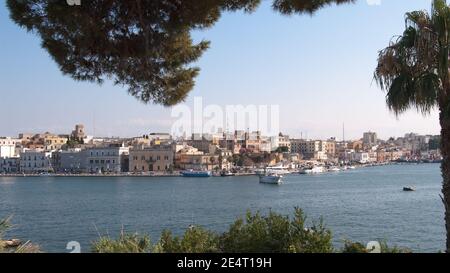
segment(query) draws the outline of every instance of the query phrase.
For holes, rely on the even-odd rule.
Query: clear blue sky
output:
[[[370,130],[378,132],[381,137],[399,136],[412,131],[422,133],[439,134],[438,113],[424,117],[413,110],[397,118],[386,107],[383,93],[372,81],[378,51],[386,46],[393,35],[402,33],[404,26],[404,13],[413,10],[430,8],[430,0],[381,0],[381,5],[369,5],[375,0],[359,0],[357,4],[326,8],[313,16],[282,16],[270,10],[270,3],[266,0],[256,13],[249,15],[239,13],[225,14],[214,27],[206,31],[194,33],[195,39],[206,39],[212,42],[211,50],[207,51],[198,64],[202,70],[195,87],[186,103],[191,106],[194,96],[202,96],[205,104],[279,104],[281,109],[281,131],[298,137],[302,131],[312,138],[341,137],[342,123],[346,123],[348,138],[362,137],[362,132]],[[57,133],[69,133],[75,123],[84,123],[91,135],[95,126],[95,135],[112,136],[133,136],[155,131],[169,131],[173,121],[170,108],[143,104],[127,94],[126,88],[114,86],[109,83],[100,86],[95,84],[75,82],[70,78],[62,75],[45,50],[41,49],[39,39],[10,22],[8,12],[3,1],[0,8],[0,136],[14,136],[21,132],[34,132],[49,131]]]

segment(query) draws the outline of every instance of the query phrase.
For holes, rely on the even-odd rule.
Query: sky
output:
[[[196,42],[203,39],[211,41],[211,47],[196,64],[201,70],[194,89],[184,104],[192,108],[194,97],[202,97],[204,105],[215,104],[224,107],[228,105],[278,105],[280,110],[280,131],[293,137],[306,136],[316,138],[342,137],[342,127],[345,122],[345,138],[361,138],[364,131],[376,131],[381,138],[401,136],[409,132],[425,134],[440,134],[437,110],[426,116],[412,110],[398,117],[389,111],[385,102],[385,94],[373,81],[373,73],[376,66],[378,51],[387,46],[392,37],[403,33],[405,12],[431,8],[430,0],[360,0],[354,5],[332,6],[319,11],[314,16],[304,15],[283,16],[270,9],[270,1],[264,0],[262,6],[254,13],[249,15],[241,12],[224,14],[213,28],[192,33]],[[136,136],[153,132],[169,132],[176,118],[171,117],[172,109],[152,104],[144,104],[127,94],[127,87],[115,86],[109,81],[102,85],[75,81],[61,73],[47,52],[40,47],[40,41],[37,36],[20,28],[11,21],[4,0],[0,7],[0,95],[0,136],[14,136],[22,132],[37,132],[70,133],[75,124],[85,124],[88,134],[100,136]]]

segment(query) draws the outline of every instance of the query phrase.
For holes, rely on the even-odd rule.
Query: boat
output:
[[[185,177],[210,177],[212,176],[212,172],[208,171],[201,171],[187,170],[189,171],[185,171],[181,172],[182,176]]]
[[[266,171],[270,171],[268,172],[276,174],[281,175],[286,175],[291,173],[287,167],[285,167],[278,165],[280,166],[276,166],[268,167],[267,166]]]
[[[224,171],[223,173],[222,171],[220,175],[223,177],[228,177],[235,176],[235,174],[229,171]]]
[[[332,167],[334,168],[330,168],[329,171],[332,172],[340,172],[341,170],[341,169],[337,167]]]
[[[416,188],[411,186],[407,186],[409,187],[405,187],[404,186],[403,191],[410,192],[416,191]]]
[[[324,167],[318,166],[317,166],[310,168],[306,168],[300,171],[300,174],[316,174],[325,172],[325,171]]]
[[[280,174],[270,173],[272,174],[262,175],[259,178],[260,183],[267,184],[281,184],[283,176],[279,175]]]

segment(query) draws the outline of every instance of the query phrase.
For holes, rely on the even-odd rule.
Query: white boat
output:
[[[300,170],[300,174],[314,174],[323,173],[325,172],[325,168],[321,166],[317,166],[310,168],[306,168],[301,171]]]
[[[282,176],[277,174],[269,174],[267,175],[261,175],[259,178],[260,183],[269,184],[281,184],[282,182]]]
[[[274,173],[280,175],[286,175],[291,173],[287,167],[279,166],[275,166],[271,167],[267,167],[266,170],[267,171],[271,172],[269,173]]]
[[[329,171],[332,172],[339,172],[342,170],[340,168],[334,167],[332,168],[330,168]]]

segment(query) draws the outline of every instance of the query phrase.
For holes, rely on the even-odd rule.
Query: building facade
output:
[[[151,172],[168,171],[173,169],[174,159],[174,151],[172,146],[155,146],[157,147],[139,148],[130,150],[129,159],[129,172]]]
[[[7,158],[16,157],[17,155],[16,149],[17,145],[21,143],[21,140],[7,137],[8,138],[0,138],[0,158]]]
[[[100,147],[90,148],[86,150],[87,164],[86,168],[88,172],[93,173],[118,173],[128,170],[128,165],[124,162],[128,160],[129,152],[129,147],[125,147],[124,145],[111,145],[107,147]]]
[[[51,153],[46,152],[42,151],[32,150],[26,150],[21,153],[20,158],[20,172],[25,173],[36,173],[49,172],[53,172],[54,170],[51,163]]]

